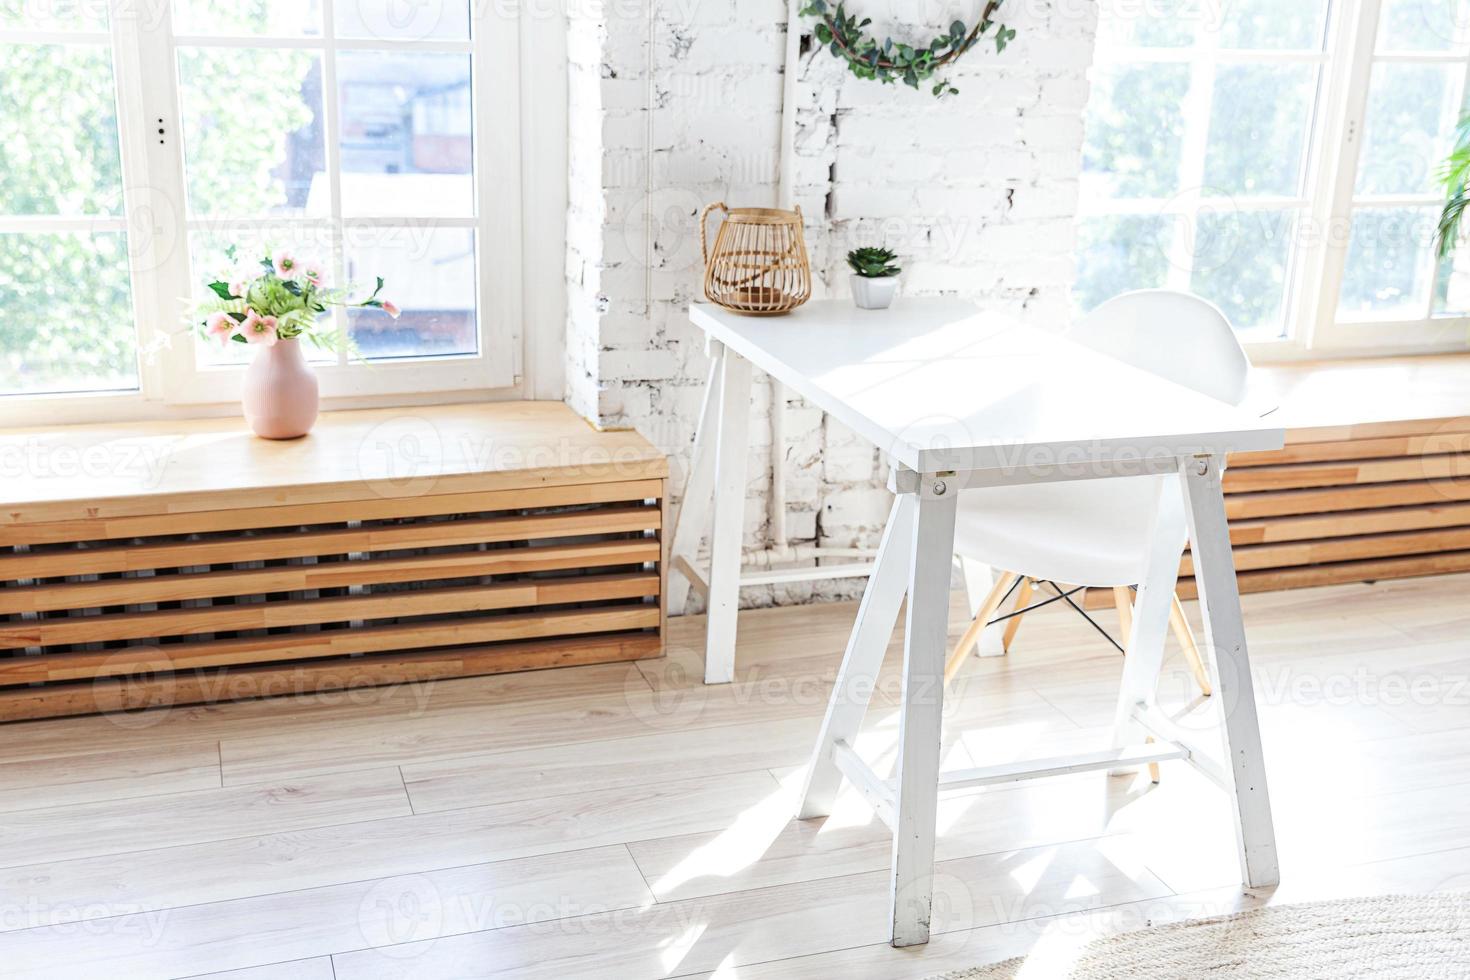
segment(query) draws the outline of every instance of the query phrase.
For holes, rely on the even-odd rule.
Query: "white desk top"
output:
[[[696,326],[884,450],[892,461],[919,472],[1026,467],[1280,448],[1285,432],[1271,422],[998,313],[980,311],[962,299],[900,298],[889,311],[860,311],[846,298],[811,302],[782,317],[745,317],[709,304],[692,304],[690,315]]]

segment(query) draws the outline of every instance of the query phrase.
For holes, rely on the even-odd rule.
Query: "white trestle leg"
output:
[[[1248,887],[1265,888],[1279,883],[1278,861],[1251,674],[1221,486],[1221,459],[1214,455],[1182,460],[1180,469],[1186,505],[1186,512],[1214,694],[1223,718],[1224,759],[1243,880]]]
[[[715,472],[715,454],[718,438],[725,345],[711,339],[708,345],[711,365],[694,444],[689,473],[681,500],[671,543],[669,560],[671,565],[667,588],[667,608],[670,615],[684,615],[695,562],[708,522],[713,499]]]
[[[714,511],[711,535],[711,557],[706,635],[705,680],[706,684],[727,683],[733,680],[741,567],[741,549],[745,507],[745,483],[751,403],[751,363],[727,349],[723,356],[717,447],[714,470]]]
[[[912,494],[899,494],[894,500],[873,570],[865,589],[806,777],[798,813],[800,820],[829,815],[843,776],[833,753],[837,743],[854,745],[908,586],[912,531],[916,501]]]
[[[947,487],[943,480],[925,476],[920,490],[912,536],[912,556],[907,613],[891,863],[892,946],[901,947],[928,942],[932,902],[934,852],[937,818],[945,664],[948,651],[948,606],[958,492]]]

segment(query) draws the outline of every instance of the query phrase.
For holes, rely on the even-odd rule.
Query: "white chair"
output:
[[[1113,589],[1126,641],[1132,614],[1131,587],[1142,579],[1152,531],[1177,538],[1181,558],[1188,535],[1179,481],[1162,475],[965,490],[958,503],[955,547],[961,556],[1002,571],[946,665],[946,681],[953,677],[1006,597],[1020,581],[1017,609],[1024,609],[1037,582]],[[1218,308],[1195,295],[1165,290],[1139,290],[1106,301],[1066,332],[1068,339],[1233,405],[1244,401],[1249,363],[1228,321]],[[1176,594],[1170,620],[1203,694],[1210,694],[1208,677]],[[1006,628],[1003,646],[1008,648],[1020,621],[1014,614]]]

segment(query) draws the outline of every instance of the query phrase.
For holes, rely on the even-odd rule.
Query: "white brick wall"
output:
[[[786,9],[785,0],[675,0],[655,6],[651,26],[643,2],[571,4],[567,367],[569,404],[602,426],[636,428],[673,457],[674,488],[682,486],[707,370],[702,341],[684,313],[700,287],[698,212],[708,202],[762,206],[776,202]],[[880,239],[905,257],[905,292],[962,294],[1044,324],[1057,324],[1068,311],[1083,108],[1096,24],[1095,4],[1073,0],[1008,0],[1003,18],[1019,35],[1001,56],[982,43],[949,76],[962,93],[938,102],[925,92],[857,80],[825,52],[802,63],[794,180],[820,294],[847,295],[845,251]],[[873,546],[889,504],[873,447],[795,399],[786,417],[788,526],[795,540],[842,546]],[[745,528],[747,547],[763,547],[770,476],[770,389],[761,381],[754,409]],[[937,27],[894,27],[894,35],[926,36],[972,6],[910,0],[851,0],[855,11],[868,4],[875,19]],[[860,580],[746,591],[746,604],[784,603],[852,594]]]

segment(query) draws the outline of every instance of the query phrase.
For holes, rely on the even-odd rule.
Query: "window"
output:
[[[314,353],[324,396],[501,388],[513,384],[519,371],[520,249],[518,27],[493,4],[402,4],[382,0],[173,0],[171,6],[0,1],[0,181],[0,395],[113,391],[174,404],[232,401],[247,352],[204,343],[180,328],[180,305],[229,265],[225,249],[234,244],[247,256],[273,247],[320,258],[334,282],[371,286],[378,275],[403,313],[396,321],[375,310],[334,311],[335,327],[351,337],[361,358]]]
[[[1298,0],[1290,5],[1248,0],[1222,4],[1177,0],[1171,3],[1104,5],[1087,119],[1079,213],[1079,276],[1073,299],[1082,311],[1127,288],[1164,287],[1193,291],[1218,304],[1257,353],[1454,349],[1463,346],[1464,330],[1454,318],[1470,309],[1470,278],[1453,262],[1437,263],[1432,243],[1442,194],[1434,179],[1465,102],[1466,71],[1470,66],[1470,4],[1463,0]]]
[[[46,8],[24,19],[11,3],[0,4],[0,26],[6,41],[0,48],[0,394],[136,389],[139,379],[113,68],[112,43],[104,13],[88,6]]]

